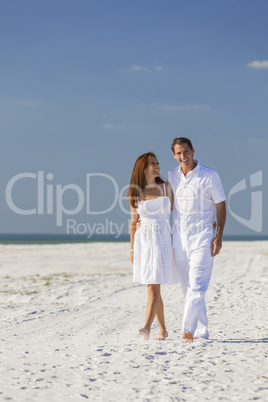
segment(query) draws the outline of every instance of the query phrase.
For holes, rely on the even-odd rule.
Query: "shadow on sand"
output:
[[[210,342],[229,343],[268,343],[268,338],[252,339],[244,338],[246,339],[229,339],[223,340],[213,339],[209,339],[208,343]]]

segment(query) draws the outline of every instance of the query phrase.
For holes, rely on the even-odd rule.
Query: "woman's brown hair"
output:
[[[143,195],[143,191],[146,187],[147,183],[144,172],[149,165],[151,157],[157,157],[153,152],[147,152],[138,157],[134,165],[128,190],[127,196],[129,200],[130,204],[133,208],[137,208],[137,202],[142,199]],[[158,184],[165,183],[160,177],[156,177],[154,181]]]

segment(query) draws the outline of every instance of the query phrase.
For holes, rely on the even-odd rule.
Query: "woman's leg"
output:
[[[151,284],[147,286],[148,293],[148,297],[146,309],[146,318],[144,328],[149,333],[153,322],[157,312],[161,298],[160,291],[160,285],[158,284]]]
[[[156,316],[160,329],[160,333],[158,338],[155,339],[159,340],[164,340],[168,335],[165,324],[164,311],[164,307],[161,295],[160,296],[160,300],[156,314]]]

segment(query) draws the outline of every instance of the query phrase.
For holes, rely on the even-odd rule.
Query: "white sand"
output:
[[[206,299],[208,308],[210,340],[197,340],[190,345],[181,340],[181,324],[183,309],[183,301],[180,285],[162,287],[169,338],[163,342],[152,340],[158,333],[157,324],[152,327],[152,339],[146,342],[137,335],[137,330],[144,322],[146,295],[146,287],[132,283],[131,265],[128,261],[128,243],[104,243],[49,245],[0,245],[1,350],[0,355],[0,401],[78,401],[88,399],[92,401],[216,401],[220,400],[235,401],[268,400],[268,363],[267,286],[268,242],[225,242],[221,253],[215,260],[213,275]]]

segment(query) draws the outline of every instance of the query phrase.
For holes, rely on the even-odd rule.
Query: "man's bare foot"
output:
[[[160,341],[165,340],[168,336],[168,332],[166,331],[162,334],[160,333],[159,337],[155,338],[155,340],[159,340]]]
[[[182,337],[186,342],[193,342],[193,338],[194,340],[193,336],[191,332],[187,331],[188,332],[183,332]]]

